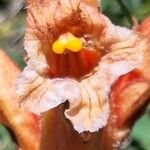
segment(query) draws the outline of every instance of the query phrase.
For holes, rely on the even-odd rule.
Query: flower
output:
[[[84,1],[74,0],[61,0],[55,1],[45,0],[44,2],[38,1],[29,1],[27,8],[27,25],[24,45],[28,55],[29,59],[26,67],[21,75],[17,80],[17,93],[20,98],[20,104],[21,108],[28,110],[37,114],[47,111],[67,101],[69,102],[69,108],[66,108],[64,116],[70,120],[75,130],[81,133],[85,131],[95,132],[102,128],[107,124],[110,110],[109,102],[109,98],[112,86],[118,78],[142,66],[144,56],[143,52],[147,47],[147,40],[136,33],[136,32],[123,27],[113,25],[107,17],[102,14],[94,7]],[[68,40],[67,35],[68,33],[80,41],[82,41],[82,47],[76,52],[72,52],[70,48],[66,48],[66,43],[62,46],[58,45],[56,46],[63,48],[59,55],[55,53],[58,49],[53,49],[53,46],[56,41],[60,41],[61,37],[66,40]]]

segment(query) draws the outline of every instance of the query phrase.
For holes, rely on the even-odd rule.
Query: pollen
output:
[[[70,33],[68,33],[61,35],[53,44],[52,48],[53,52],[55,52],[57,54],[63,54],[65,50],[69,50],[73,52],[77,52],[81,50],[82,48],[82,40],[80,38],[76,37]]]

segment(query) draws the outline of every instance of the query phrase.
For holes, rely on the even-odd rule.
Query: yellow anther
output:
[[[80,39],[76,37],[70,33],[67,33],[62,35],[57,39],[59,40],[57,40],[53,43],[52,50],[57,54],[63,54],[66,49],[70,50],[71,51],[76,52],[80,51],[82,47],[82,43],[81,39]]]
[[[67,41],[66,48],[74,52],[76,52],[80,51],[82,47],[82,43],[81,39],[78,38],[74,36],[69,36],[68,40]]]
[[[65,50],[65,43],[62,41],[58,39],[58,40],[53,43],[52,50],[57,54],[63,54]]]

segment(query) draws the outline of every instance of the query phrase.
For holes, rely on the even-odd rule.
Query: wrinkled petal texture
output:
[[[132,31],[131,31],[126,28],[115,26],[110,22],[108,18],[99,13],[96,9],[90,6],[83,1],[66,1],[62,0],[60,1],[46,1],[42,4],[34,3],[28,8],[27,19],[27,29],[25,39],[25,48],[28,54],[29,58],[27,65],[22,74],[17,81],[17,92],[21,100],[20,102],[21,108],[31,111],[37,114],[47,111],[67,101],[69,102],[69,108],[64,111],[65,115],[71,122],[76,130],[80,133],[87,131],[94,132],[106,125],[109,115],[109,95],[111,91],[111,87],[116,80],[121,76],[141,66],[143,59],[143,51],[146,47],[145,46],[147,41]],[[99,47],[96,51],[101,51],[103,48],[106,52],[99,60],[98,64],[87,74],[79,79],[80,78],[74,78],[67,76],[65,77],[53,78],[46,76],[47,69],[53,67],[51,62],[55,59],[53,54],[47,54],[51,52],[51,46],[54,41],[63,31],[68,31],[83,35],[88,34],[92,35],[98,43]],[[74,27],[79,26],[74,32]]]

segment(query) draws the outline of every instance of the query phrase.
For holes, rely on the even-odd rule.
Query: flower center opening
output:
[[[62,34],[53,42],[52,47],[46,55],[46,58],[48,63],[50,67],[50,69],[48,69],[47,74],[50,77],[55,77],[53,78],[60,77],[69,77],[78,78],[78,79],[86,75],[92,71],[98,64],[99,58],[100,60],[101,54],[99,50],[98,52],[94,46],[93,41],[90,36],[86,35],[83,37],[77,37],[72,34],[69,32]]]

